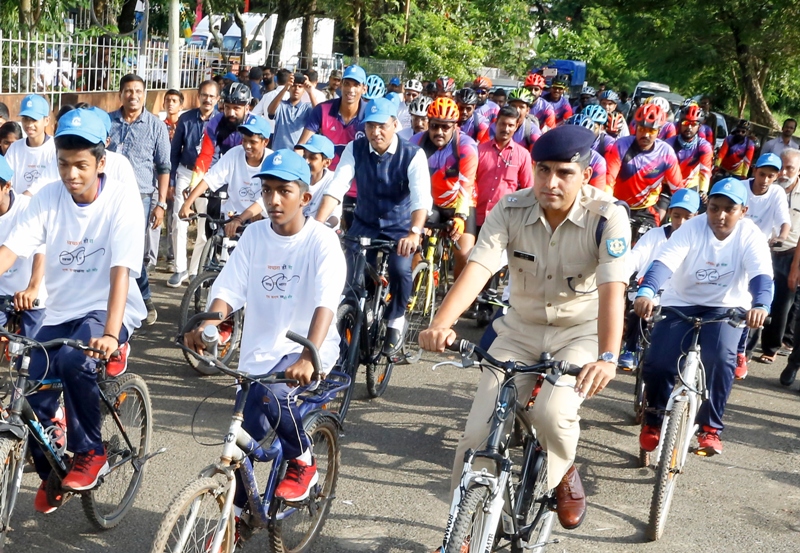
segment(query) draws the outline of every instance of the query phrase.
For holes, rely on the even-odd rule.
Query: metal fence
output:
[[[378,74],[386,83],[393,77],[403,78],[406,70],[406,62],[399,60],[378,59],[372,58],[360,57],[358,64],[365,69],[367,74]],[[352,58],[347,56],[343,59],[347,66],[355,62]]]
[[[106,37],[83,38],[40,36],[27,40],[18,35],[9,35],[0,31],[0,94],[29,93],[47,94],[56,108],[61,105],[61,95],[70,92],[99,92],[118,91],[120,79],[126,74],[136,73],[144,79],[148,89],[167,89],[167,72],[168,46],[166,42],[150,40],[144,49],[133,39],[114,39]],[[202,80],[210,77],[211,62],[206,51],[183,44],[180,50],[180,88],[196,88]]]

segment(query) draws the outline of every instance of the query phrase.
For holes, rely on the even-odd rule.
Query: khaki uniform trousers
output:
[[[511,329],[503,317],[494,322],[498,335],[488,353],[500,361],[512,359],[527,364],[537,362],[542,352],[549,352],[553,359],[565,361],[582,366],[598,358],[597,320],[570,327],[559,327],[544,325],[527,325],[518,329]],[[554,386],[545,381],[532,409],[527,414],[541,444],[547,452],[548,488],[555,488],[574,462],[580,431],[578,409],[583,400],[574,390],[575,377],[563,376],[558,381],[563,384],[569,383],[570,387]],[[501,377],[496,371],[484,367],[467,421],[464,433],[457,447],[452,475],[451,494],[459,484],[464,465],[464,454],[469,449],[479,450],[483,448],[488,437]],[[515,378],[519,403],[526,403],[538,378],[533,375],[522,375]],[[491,461],[481,459],[474,462],[473,469],[478,471],[484,468],[493,472],[495,467]]]

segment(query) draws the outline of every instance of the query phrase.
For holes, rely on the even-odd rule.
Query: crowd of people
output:
[[[734,380],[747,377],[747,361],[761,341],[760,362],[773,363],[777,354],[792,352],[780,383],[791,386],[800,367],[800,347],[795,349],[800,252],[800,157],[793,118],[757,154],[747,121],[740,121],[715,152],[716,128],[707,98],[676,105],[659,96],[631,99],[606,87],[584,87],[571,99],[569,75],[528,74],[520,87],[503,91],[482,75],[458,88],[453,78],[385,80],[353,64],[318,84],[318,72],[252,69],[202,82],[192,106],[180,90],[165,92],[162,118],[147,110],[145,83],[134,74],[120,80],[119,109],[109,113],[86,104],[63,106],[55,115],[44,96],[27,95],[15,120],[0,103],[0,294],[14,295],[27,335],[75,337],[108,354],[120,350],[116,371],[124,370],[134,329],[158,320],[148,270],[159,262],[161,227],[166,226],[168,287],[178,288],[197,276],[206,233],[200,222],[193,245],[188,238],[192,212],[226,220],[225,234],[239,240],[212,289],[208,308],[226,315],[248,303],[239,366],[257,375],[279,370],[307,385],[314,373],[309,353],[284,337],[288,329],[305,336],[319,348],[325,372],[335,364],[339,350],[335,314],[347,279],[352,279],[354,249],[340,244],[335,231],[397,242],[388,264],[390,296],[382,354],[394,359],[403,348],[413,263],[428,224],[447,221],[454,243],[455,283],[419,342],[427,350],[442,351],[457,338],[452,328],[462,314],[485,308],[474,301],[501,266],[508,265],[507,310],[498,312],[491,326],[493,357],[534,363],[542,352],[585,367],[568,388],[519,378],[520,395],[538,394],[530,413],[541,444],[548,452],[548,481],[557,491],[557,514],[564,528],[577,528],[586,513],[585,495],[574,462],[579,436],[580,403],[603,390],[619,369],[642,368],[650,411],[640,433],[640,448],[650,452],[658,446],[662,415],[687,339],[686,324],[671,316],[655,324],[647,357],[639,360],[637,332],[653,312],[655,298],[690,315],[712,318],[731,308],[741,311],[750,331],[709,324],[700,335],[710,397],[699,413],[698,453],[721,454],[724,408]],[[91,489],[108,467],[99,434],[94,358],[62,351],[50,356],[50,370],[65,378],[66,418],[52,397],[31,402],[42,422],[67,428],[76,462],[62,485],[71,490]],[[266,434],[266,422],[274,426],[290,464],[276,495],[290,502],[304,498],[317,478],[312,448],[297,419],[292,387],[273,388],[281,416],[259,404],[247,406],[244,425],[253,436]],[[465,452],[484,440],[498,382],[487,370],[482,378],[455,456],[452,487],[458,486]],[[46,490],[49,465],[35,457],[42,484],[34,502],[39,512],[53,512]],[[187,345],[204,352],[203,332],[219,321],[207,321],[186,336]],[[632,282],[639,286],[625,332],[626,289]],[[41,374],[43,359],[33,358],[31,375]]]

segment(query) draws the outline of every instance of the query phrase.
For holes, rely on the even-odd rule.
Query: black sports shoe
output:
[[[404,341],[404,336],[402,331],[392,328],[387,328],[386,334],[382,350],[382,353],[390,358],[398,355],[402,349]]]
[[[781,372],[780,377],[780,383],[785,386],[790,386],[794,383],[797,373],[800,368],[796,363],[789,361],[785,369]]]

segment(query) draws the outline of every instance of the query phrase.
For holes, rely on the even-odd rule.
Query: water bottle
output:
[[[217,357],[217,353],[219,342],[219,332],[217,327],[213,325],[207,325],[203,330],[201,338],[206,348],[208,354],[213,357]]]

